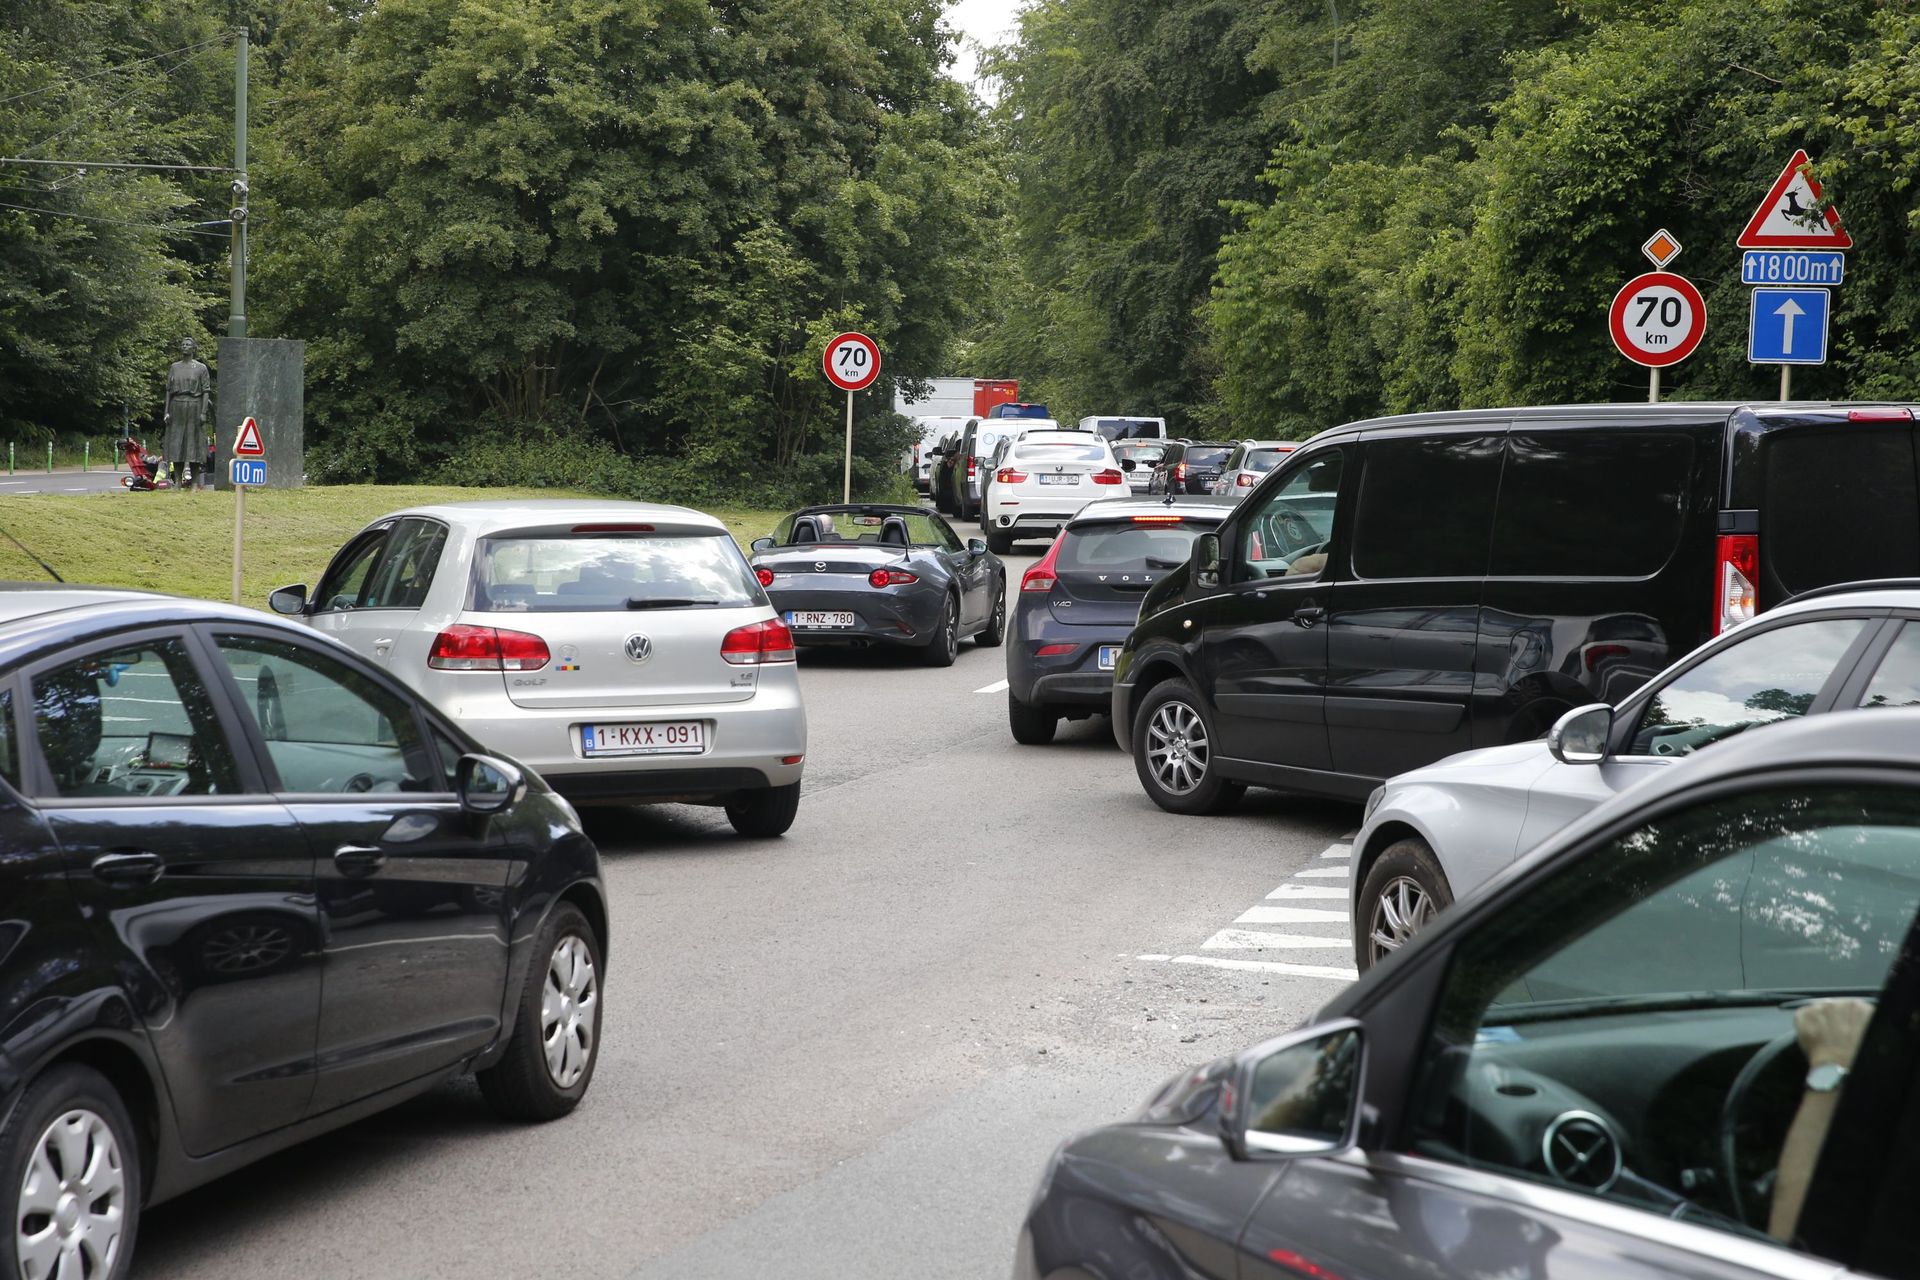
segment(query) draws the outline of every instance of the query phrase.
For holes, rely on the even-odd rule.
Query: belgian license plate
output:
[[[855,614],[849,611],[790,611],[787,616],[789,625],[798,628],[849,628],[855,626]]]
[[[1043,474],[1039,477],[1041,485],[1076,485],[1079,481],[1079,476],[1075,474],[1055,474],[1051,475]]]
[[[699,721],[664,721],[582,725],[581,729],[583,752],[589,757],[679,754],[699,754],[708,749],[704,723]]]
[[[1099,670],[1110,671],[1114,669],[1120,646],[1116,645],[1103,645],[1098,647],[1097,654],[1097,662]]]

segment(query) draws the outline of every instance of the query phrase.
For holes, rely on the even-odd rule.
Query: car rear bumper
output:
[[[926,643],[937,625],[947,597],[943,592],[928,588],[924,582],[911,588],[802,590],[774,588],[767,592],[782,621],[788,621],[797,644],[810,647],[855,644],[919,645]],[[855,621],[852,627],[804,628],[791,624],[791,614],[797,611],[852,613]]]
[[[1064,626],[1051,617],[1045,604],[1022,600],[1007,647],[1009,690],[1017,701],[1028,704],[1106,710],[1110,704],[1114,672],[1099,667],[1099,651],[1105,645],[1117,651],[1126,639],[1126,631],[1094,626]],[[1063,644],[1075,646],[1067,653],[1040,656],[1037,651],[1044,646]]]

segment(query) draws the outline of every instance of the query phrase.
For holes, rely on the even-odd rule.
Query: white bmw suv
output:
[[[797,812],[807,732],[791,632],[775,612],[748,563],[719,520],[690,509],[647,503],[538,500],[458,503],[402,510],[374,521],[335,556],[314,593],[301,584],[274,591],[269,603],[390,668],[484,743],[536,769],[555,790],[578,804],[628,804],[667,801],[720,804],[740,834],[765,837],[786,832]]]
[[[1129,495],[1126,476],[1108,441],[1095,433],[1060,430],[1028,430],[1004,450],[985,497],[982,521],[990,548],[995,554],[1007,554],[1016,538],[1053,536],[1089,501]]]

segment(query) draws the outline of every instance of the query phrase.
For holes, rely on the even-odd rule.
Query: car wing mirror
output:
[[[282,587],[272,592],[269,597],[269,605],[274,612],[284,615],[300,615],[308,612],[307,588],[304,583]]]
[[[1219,1106],[1221,1137],[1230,1155],[1237,1160],[1256,1160],[1331,1153],[1353,1145],[1356,1136],[1363,1062],[1361,1026],[1348,1019],[1335,1024],[1310,1027],[1265,1044],[1242,1056]]]
[[[496,757],[476,754],[466,754],[459,759],[456,773],[458,798],[462,809],[470,814],[485,815],[504,813],[519,803],[525,796],[527,789],[526,774],[518,766]]]
[[[1613,724],[1614,709],[1606,703],[1595,703],[1576,708],[1562,715],[1551,728],[1547,736],[1548,748],[1553,758],[1564,764],[1598,764],[1606,758]]]
[[[981,538],[970,538],[967,544],[968,551],[976,556],[987,554],[988,544]]]
[[[772,537],[761,537],[752,540],[749,549],[757,553],[775,550],[777,545]]]
[[[1220,586],[1221,554],[1220,540],[1217,534],[1207,533],[1195,538],[1190,560],[1196,585],[1210,588]]]

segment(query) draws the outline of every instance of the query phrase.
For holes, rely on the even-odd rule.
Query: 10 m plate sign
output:
[[[1615,296],[1609,312],[1609,329],[1617,348],[1630,360],[1645,367],[1658,368],[1678,363],[1694,352],[1703,337],[1706,314],[1705,300],[1691,281],[1672,272],[1654,271],[1631,279]]]

